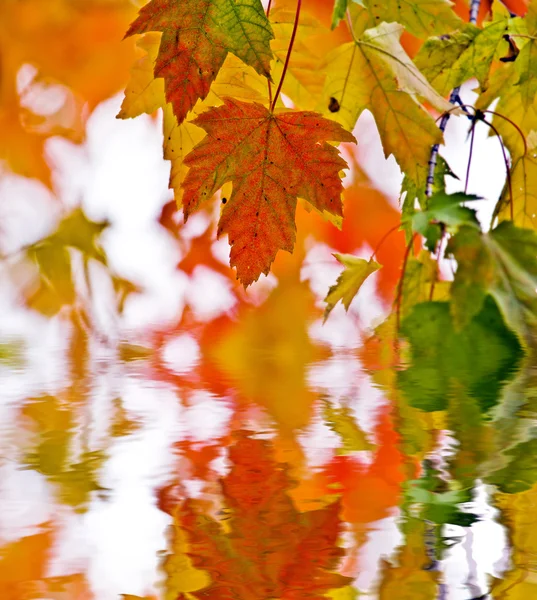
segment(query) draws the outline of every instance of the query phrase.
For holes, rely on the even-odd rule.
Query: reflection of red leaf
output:
[[[47,566],[51,555],[51,546],[53,542],[53,532],[49,529],[42,532],[29,536],[24,537],[1,548],[0,553],[0,597],[4,600],[17,600],[23,597],[23,589],[31,582],[42,579],[45,575]]]
[[[182,528],[186,531],[189,543],[189,554],[195,567],[206,570],[213,580],[210,586],[191,594],[197,598],[258,600],[262,598],[283,598],[289,600],[307,597],[320,600],[328,590],[348,584],[350,579],[331,572],[337,565],[344,552],[337,544],[341,526],[339,501],[319,510],[303,513],[297,511],[288,493],[291,483],[285,468],[275,462],[268,442],[251,438],[248,433],[240,432],[236,443],[230,448],[231,472],[221,481],[226,504],[227,534],[219,523],[199,511],[193,501],[186,501],[180,514]]]
[[[325,485],[325,493],[329,493],[335,484],[341,490],[342,496],[344,518],[353,523],[368,523],[386,517],[390,508],[397,506],[399,500],[401,484],[404,478],[403,468],[403,456],[398,448],[399,436],[395,431],[388,410],[384,409],[376,429],[378,447],[371,463],[368,467],[351,456],[335,456],[324,469]]]

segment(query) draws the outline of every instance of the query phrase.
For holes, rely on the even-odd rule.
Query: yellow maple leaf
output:
[[[399,25],[382,23],[379,27],[366,31],[361,38],[340,46],[326,58],[327,77],[323,94],[322,109],[327,115],[343,124],[347,129],[352,130],[363,110],[369,109],[375,118],[386,156],[393,154],[402,170],[421,188],[425,187],[426,170],[432,145],[442,142],[442,133],[421,103],[422,99],[441,112],[454,108],[437,93],[418,70],[403,49],[399,41],[402,29]]]
[[[163,78],[154,78],[153,71],[159,48],[161,33],[150,32],[139,38],[138,47],[145,53],[135,64],[131,72],[131,78],[126,88],[123,103],[117,117],[122,119],[133,118],[143,113],[151,113],[159,108],[163,108],[163,157],[171,162],[169,186],[174,192],[174,196],[178,207],[182,205],[183,189],[181,185],[189,168],[182,163],[185,157],[205,136],[202,129],[192,124],[192,120],[210,108],[223,104],[222,97],[231,96],[246,101],[266,102],[268,98],[267,80],[232,54],[228,55],[206,99],[198,102],[186,120],[179,124],[173,110],[171,103],[166,103]]]
[[[381,265],[372,259],[368,261],[348,254],[334,254],[335,258],[345,267],[344,271],[339,276],[335,285],[331,286],[325,299],[326,307],[324,317],[325,322],[336,303],[341,301],[347,311],[352,301],[367,278],[376,271],[381,268]]]

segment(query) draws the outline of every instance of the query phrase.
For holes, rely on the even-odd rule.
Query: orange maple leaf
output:
[[[152,0],[141,9],[138,18],[132,23],[124,37],[156,30],[163,34],[154,70],[155,77],[163,77],[165,81],[166,100],[173,104],[173,110],[180,125],[198,100],[206,98],[210,88],[230,51],[269,79],[271,57],[270,40],[274,37],[260,0],[246,0],[240,3],[229,0]]]
[[[328,141],[355,141],[354,136],[339,125],[312,112],[285,111],[274,113],[258,103],[247,103],[225,97],[224,105],[208,110],[192,122],[207,131],[207,135],[184,160],[190,168],[183,184],[185,191],[183,199],[185,220],[203,201],[208,199],[229,180],[233,183],[233,191],[222,212],[217,234],[228,233],[231,247],[230,264],[237,267],[237,276],[245,287],[256,281],[261,273],[267,274],[278,250],[283,249],[292,253],[296,236],[295,217],[297,198],[302,197],[321,212],[326,211],[334,215],[342,216],[340,171],[348,166],[337,151]]]
[[[195,568],[206,570],[213,580],[210,586],[190,593],[197,598],[255,600],[262,598],[278,598],[289,600],[308,597],[313,600],[321,600],[328,590],[348,585],[353,580],[333,572],[344,552],[337,544],[341,526],[339,500],[319,510],[302,513],[298,512],[287,492],[292,485],[286,470],[272,458],[271,446],[267,441],[250,438],[248,431],[238,433],[238,441],[230,449],[231,471],[221,482],[229,516],[225,529],[213,519],[201,513],[189,499],[177,514],[189,541],[189,555]]]

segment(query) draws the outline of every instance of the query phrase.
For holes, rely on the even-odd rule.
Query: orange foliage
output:
[[[92,0],[76,3],[69,0],[6,0],[0,4],[0,129],[0,159],[4,159],[13,171],[25,176],[38,178],[47,185],[51,184],[49,166],[44,155],[44,141],[54,135],[60,135],[77,142],[82,140],[84,133],[85,106],[91,110],[100,102],[124,87],[134,56],[133,47],[131,43],[118,44],[134,12],[134,6],[127,0],[118,0],[112,3],[105,0]],[[61,85],[65,98],[63,105],[52,114],[42,113],[26,100],[34,92],[40,93],[51,85]],[[17,79],[23,65],[29,65],[37,70],[31,82],[19,93]]]
[[[230,451],[231,471],[222,481],[227,517],[225,528],[211,518],[197,513],[194,501],[187,501],[178,514],[181,525],[187,534],[190,555],[194,567],[208,571],[212,581],[209,587],[190,593],[197,598],[257,600],[261,598],[280,598],[284,600],[295,600],[306,597],[321,600],[329,589],[344,586],[352,580],[332,572],[345,552],[337,546],[341,525],[339,517],[340,505],[337,501],[322,509],[301,514],[297,512],[287,492],[291,486],[285,467],[274,462],[269,442],[252,438],[248,432],[240,432]]]
[[[190,170],[184,182],[185,193],[183,198],[185,219],[204,201],[209,199],[228,181],[233,182],[233,191],[223,210],[217,234],[228,233],[231,247],[230,264],[237,267],[237,276],[246,287],[256,281],[261,273],[267,274],[278,250],[283,249],[292,252],[295,240],[295,213],[297,196],[307,199],[317,210],[335,215],[341,215],[341,180],[338,172],[347,165],[327,141],[353,141],[354,137],[339,125],[311,112],[280,112],[273,114],[260,104],[242,102],[227,97],[223,106],[211,109],[199,116],[193,123],[206,130],[208,136],[184,159]]]

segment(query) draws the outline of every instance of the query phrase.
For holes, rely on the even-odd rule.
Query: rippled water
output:
[[[121,594],[168,598],[307,598],[327,594],[335,598],[434,598],[469,600],[493,591],[492,598],[532,598],[537,519],[533,394],[535,376],[530,354],[504,328],[493,305],[482,316],[489,336],[486,348],[474,348],[472,334],[464,336],[443,329],[443,348],[419,339],[418,323],[406,322],[413,332],[398,349],[392,337],[341,314],[322,328],[308,286],[290,278],[266,293],[256,307],[246,305],[208,320],[184,314],[178,323],[133,342],[94,333],[76,311],[47,320],[12,303],[4,312],[0,351],[1,421],[0,495],[2,543],[1,578],[5,598],[117,598]]]

